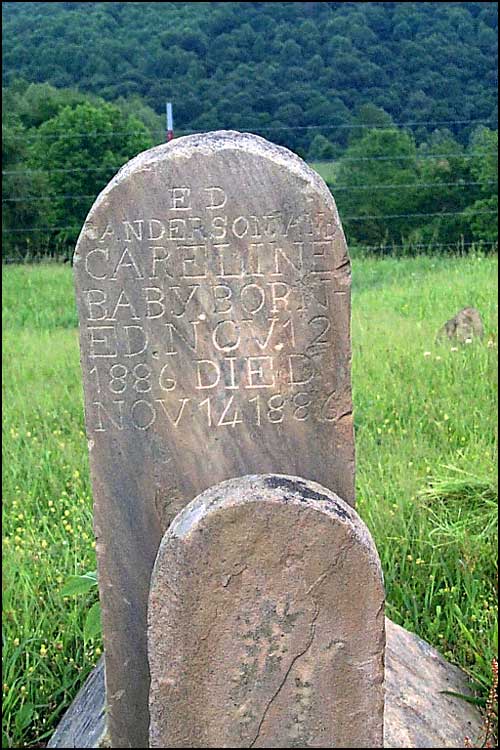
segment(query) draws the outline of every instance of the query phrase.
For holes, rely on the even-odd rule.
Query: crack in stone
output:
[[[322,574],[319,575],[317,579],[313,582],[305,592],[305,596],[307,596],[316,588],[321,585],[327,576],[332,572],[342,559],[355,545],[355,540],[350,539],[340,547],[334,559]]]
[[[305,596],[308,596],[311,592],[313,590],[322,583],[332,570],[335,567],[336,561],[333,564],[311,584],[305,593]]]
[[[179,595],[175,589],[166,581],[165,581],[161,584],[171,593],[173,597],[177,600],[179,599]]]
[[[222,584],[222,585],[225,589],[233,579],[240,575],[246,570],[247,570],[247,565],[244,565],[242,569],[232,574],[228,574]]]
[[[293,668],[299,659],[306,654],[312,645],[315,635],[316,626],[315,625],[320,610],[319,606],[316,606],[316,610],[311,621],[310,630],[310,636],[306,647],[294,657],[280,684],[274,694],[269,701],[264,711],[258,727],[257,732],[253,740],[248,747],[252,749],[259,738],[265,720],[271,706],[280,693],[286,682]]]
[[[385,603],[385,598],[383,598],[380,606],[377,611],[376,615],[375,616],[375,620],[376,620],[381,616],[379,615],[384,614],[385,610],[385,606],[386,602]]]

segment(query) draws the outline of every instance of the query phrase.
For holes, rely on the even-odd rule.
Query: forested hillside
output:
[[[137,94],[158,113],[163,113],[166,99],[174,101],[176,128],[202,130],[230,127],[241,129],[273,128],[273,138],[293,148],[308,148],[312,132],[296,128],[320,124],[330,141],[346,146],[350,125],[359,123],[359,107],[369,103],[385,110],[396,123],[417,122],[427,123],[414,131],[418,139],[431,132],[433,122],[454,121],[453,132],[464,140],[471,132],[470,119],[496,118],[497,8],[494,2],[155,2],[4,2],[4,85],[19,77],[60,87],[76,87],[109,100]]]
[[[349,242],[367,247],[410,246],[414,252],[432,244],[435,250],[469,246],[478,241],[491,248],[497,241],[498,126],[497,121],[497,3],[485,2],[304,2],[125,2],[4,2],[2,147],[4,187],[2,230],[5,256],[69,255],[93,200],[122,164],[140,151],[165,140],[164,102],[173,102],[175,134],[227,128],[254,132],[296,151],[324,176],[334,193]]]

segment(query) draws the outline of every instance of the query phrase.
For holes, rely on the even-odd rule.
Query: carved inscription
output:
[[[165,216],[135,218],[99,226],[94,246],[86,253],[84,265],[87,282],[83,291],[89,363],[88,376],[93,380],[95,399],[90,406],[90,430],[98,432],[129,429],[148,430],[160,419],[174,429],[200,420],[209,428],[234,428],[240,424],[275,425],[290,421],[335,421],[335,391],[325,393],[317,384],[324,356],[332,347],[331,299],[333,294],[346,294],[336,274],[335,226],[322,212],[287,215],[280,211],[244,216],[231,211],[231,202],[222,187],[210,185],[196,189],[182,185],[170,188]]]

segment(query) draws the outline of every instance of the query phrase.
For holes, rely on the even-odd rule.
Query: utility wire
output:
[[[469,247],[477,247],[479,250],[487,247],[498,247],[498,241],[490,241],[478,240],[480,241],[464,242],[458,241],[451,243],[437,243],[433,242],[419,243],[408,242],[405,244],[393,244],[365,245],[353,242],[351,245],[352,249],[359,250],[363,252],[375,250],[381,253],[392,252],[399,249],[412,250],[428,249],[447,248],[453,247],[457,250],[461,250]],[[63,259],[65,263],[69,260],[66,254],[59,258],[42,254],[38,254],[27,260],[22,257],[7,256],[2,258],[2,264],[24,264],[34,262],[44,262],[48,260],[55,262]]]
[[[448,216],[466,216],[485,214],[497,214],[497,210],[490,210],[470,211],[466,210],[464,211],[440,212],[427,213],[429,212],[418,213],[371,215],[349,216],[342,217],[344,221],[357,221],[370,220],[389,219],[410,218],[425,217]]]
[[[479,181],[463,182],[459,181],[444,183],[417,183],[389,184],[370,184],[361,186],[347,185],[338,186],[331,184],[332,189],[336,192],[350,190],[371,190],[375,189],[379,190],[400,189],[434,188],[451,187],[462,187],[497,184],[499,180],[490,180],[486,181]]]
[[[499,180],[488,180],[484,181],[459,181],[443,183],[418,183],[386,184],[382,183],[359,186],[353,185],[331,185],[335,192],[344,191],[369,190],[409,189],[426,188],[459,187],[477,186],[497,184]],[[71,200],[96,198],[96,194],[81,195],[56,194],[51,195],[35,196],[21,196],[14,198],[2,198],[2,202],[26,202],[26,203],[57,199],[64,199]]]
[[[268,126],[264,125],[242,126],[231,126],[216,129],[221,130],[233,130],[249,132],[256,131],[307,130],[312,129],[326,130],[339,129],[390,129],[396,127],[421,127],[431,125],[435,126],[440,125],[477,124],[488,122],[496,122],[496,118],[492,117],[452,120],[436,120],[400,122],[381,124],[326,124]],[[94,137],[114,135],[152,135],[165,136],[164,130],[150,130],[145,126],[146,130],[134,131],[93,131],[70,133],[66,132],[56,133],[12,134],[10,138],[23,140],[48,139],[83,137]],[[207,131],[187,130],[175,130],[180,135],[187,135],[200,134]]]
[[[343,162],[376,161],[424,160],[429,159],[452,158],[473,158],[493,154],[497,152],[475,152],[473,153],[456,153],[434,154],[419,155],[419,154],[410,155],[388,156],[347,157],[342,157],[336,160],[325,160],[325,163],[330,161],[334,163]]]
[[[54,195],[34,196],[23,196],[15,198],[2,198],[2,203],[11,202],[24,202],[29,203],[43,201],[48,199],[52,200],[57,199],[69,199],[73,200],[80,199],[94,199],[97,197],[96,194],[88,195],[68,195],[52,194]]]
[[[76,168],[57,168],[45,170],[43,169],[9,170],[2,170],[3,175],[39,174],[66,173],[96,172],[106,170],[110,171],[118,170],[128,162],[124,162],[119,165],[109,165],[98,167]]]
[[[376,124],[346,124],[324,125],[285,126],[264,126],[255,128],[262,130],[291,130],[324,129],[355,129],[359,128],[388,129],[395,127],[416,127],[424,125],[470,124],[473,123],[477,124],[483,122],[496,122],[496,118],[492,116],[487,118],[478,118],[463,120],[422,121],[414,121],[398,123]]]
[[[351,245],[354,248],[361,248],[364,250],[378,250],[397,249],[410,248],[414,249],[427,248],[436,248],[453,247],[458,248],[474,246],[494,246],[498,245],[498,241],[493,241],[475,240],[477,241],[465,242],[460,241],[445,243],[436,243],[431,241],[427,242],[422,242],[416,243],[409,241],[405,244],[381,244],[365,245],[352,242]]]
[[[393,161],[408,160],[423,161],[431,159],[454,158],[466,158],[468,159],[477,157],[492,156],[497,153],[491,152],[455,153],[416,155],[385,156],[351,157],[341,157],[337,159],[311,160],[311,163],[322,164],[345,162],[368,161]],[[32,169],[22,170],[2,170],[2,175],[37,174],[68,173],[93,172],[104,170],[112,170],[119,169],[124,166],[127,162],[121,164],[116,166],[110,166],[79,168]]]
[[[480,211],[464,211],[446,212],[402,214],[389,214],[377,215],[355,216],[346,216],[342,217],[343,222],[347,221],[376,220],[385,219],[404,218],[427,217],[468,215],[466,216],[486,214],[492,215],[498,212],[494,210],[482,210]],[[74,230],[76,227],[66,226],[62,227],[58,226],[34,227],[18,229],[2,229],[2,233],[6,234],[43,231],[55,231]]]

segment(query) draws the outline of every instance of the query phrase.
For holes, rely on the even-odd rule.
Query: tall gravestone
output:
[[[183,505],[208,487],[229,477],[268,472],[298,475],[321,483],[354,505],[354,461],[350,369],[350,266],[344,237],[334,202],[324,182],[296,156],[255,136],[227,131],[181,138],[143,153],[124,166],[96,200],[81,232],[74,258],[87,431],[94,501],[94,520],[104,634],[109,733],[113,747],[142,747],[147,742],[149,677],[146,649],[146,610],[151,572],[162,535]]]
[[[231,479],[205,491],[179,514],[163,537],[152,576],[148,618],[149,661],[151,676],[150,711],[150,748],[293,748],[374,748],[383,746],[384,706],[384,591],[380,563],[371,536],[354,509],[317,483],[293,477],[269,475]]]

